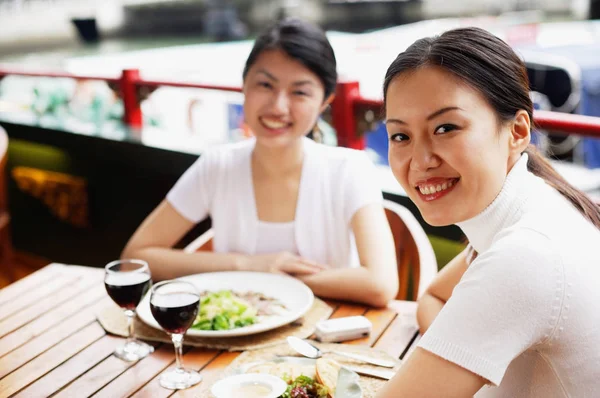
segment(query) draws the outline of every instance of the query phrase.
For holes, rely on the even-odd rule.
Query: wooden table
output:
[[[104,289],[102,269],[53,263],[30,275],[0,290],[0,397],[111,397],[197,397],[215,381],[223,371],[240,353],[196,348],[185,348],[184,365],[201,371],[204,381],[193,388],[173,392],[159,386],[158,377],[165,370],[174,366],[174,350],[171,344],[155,344],[155,353],[135,363],[124,362],[112,355],[114,349],[124,339],[107,334],[96,320],[96,313],[111,302]],[[400,358],[414,345],[416,328],[415,303],[394,301],[385,309],[374,309],[361,305],[327,301],[334,309],[332,318],[363,314],[373,322],[373,333],[367,338],[353,341],[348,343],[374,346]]]

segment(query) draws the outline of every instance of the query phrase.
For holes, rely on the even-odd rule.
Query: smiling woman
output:
[[[447,265],[419,301],[418,318],[423,337],[417,348],[380,396],[385,397],[409,396],[436,397],[442,389],[445,397],[537,397],[600,396],[600,389],[595,376],[600,365],[600,350],[589,350],[600,345],[600,313],[596,310],[600,296],[600,271],[596,250],[600,242],[600,210],[589,198],[563,180],[529,143],[533,108],[528,92],[529,84],[524,64],[506,43],[481,28],[464,28],[449,31],[438,37],[420,39],[398,56],[388,69],[384,85],[386,123],[389,139],[389,162],[395,176],[428,223],[439,226],[457,224],[469,239],[470,247]]]
[[[374,166],[363,152],[317,144],[306,137],[315,126],[320,115],[333,99],[337,78],[335,55],[323,31],[317,27],[296,19],[285,19],[269,27],[257,38],[243,71],[244,116],[255,137],[242,142],[213,148],[205,152],[171,189],[166,198],[138,229],[125,248],[122,256],[141,258],[149,262],[154,276],[162,279],[201,272],[239,270],[285,273],[301,279],[318,295],[338,299],[346,299],[383,307],[399,290],[393,239],[382,205],[382,191],[374,180]],[[172,248],[193,226],[209,216],[212,220],[214,252],[184,253]]]

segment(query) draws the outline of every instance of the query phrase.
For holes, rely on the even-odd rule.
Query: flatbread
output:
[[[316,378],[319,383],[327,387],[329,391],[329,398],[333,398],[335,396],[335,392],[338,376],[339,371],[341,366],[338,362],[332,359],[328,358],[319,358],[316,362]]]

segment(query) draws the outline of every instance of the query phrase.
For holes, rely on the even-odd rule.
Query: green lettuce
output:
[[[202,330],[229,330],[251,325],[258,321],[257,310],[244,300],[238,297],[228,289],[216,292],[211,292],[201,297],[199,313],[191,329]]]

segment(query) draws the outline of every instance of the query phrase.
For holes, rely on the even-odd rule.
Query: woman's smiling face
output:
[[[272,147],[283,147],[293,143],[308,133],[316,123],[320,114],[329,103],[331,99],[324,101],[324,88],[318,76],[298,61],[290,57],[283,51],[275,49],[262,52],[251,67],[244,81],[244,113],[247,123],[256,137],[257,144]]]
[[[493,108],[479,92],[452,74],[437,66],[427,66],[396,76],[389,86],[386,95],[386,124],[389,140],[389,162],[395,177],[419,209],[426,222],[435,226],[451,225],[472,218],[485,209],[500,192],[509,168],[509,146],[510,128],[500,124]]]

